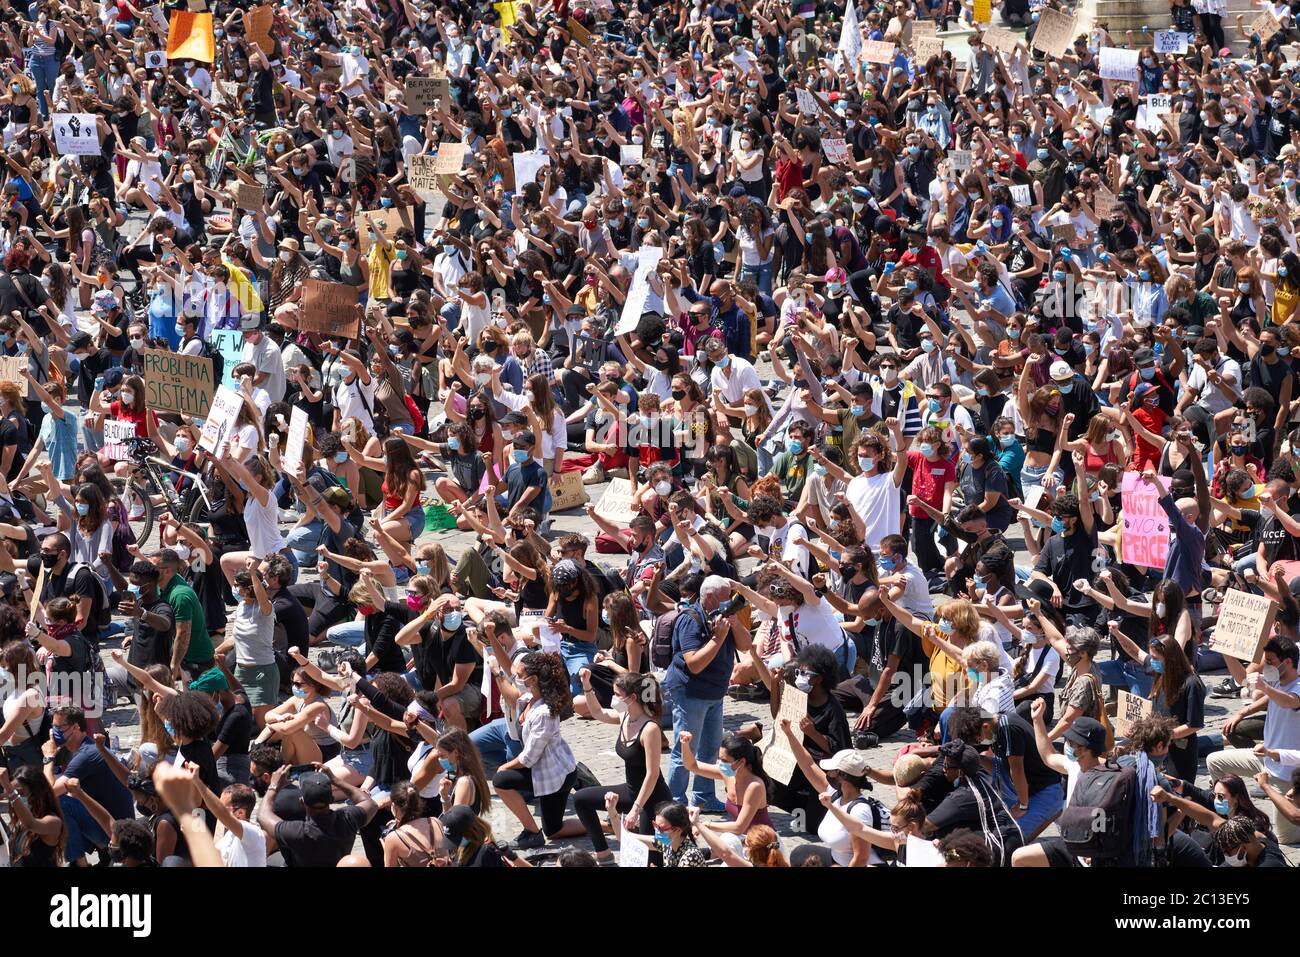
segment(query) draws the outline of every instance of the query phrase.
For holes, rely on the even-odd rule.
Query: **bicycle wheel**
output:
[[[129,526],[134,536],[136,544],[143,548],[152,530],[155,509],[151,497],[147,491],[137,483],[120,477],[113,477],[111,480],[118,498],[127,512]]]

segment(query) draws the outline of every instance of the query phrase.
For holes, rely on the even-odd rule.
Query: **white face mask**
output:
[[[287,263],[291,261],[292,257],[292,252],[285,250],[279,252],[279,259],[283,262]]]
[[[1225,866],[1237,868],[1250,866],[1246,856],[1246,852],[1244,847],[1237,856],[1225,856],[1224,860]]]
[[[1166,602],[1161,601],[1156,604],[1155,610],[1157,618],[1162,618],[1165,616],[1167,609]]]
[[[758,414],[758,405],[746,404],[744,407],[744,414],[748,417],[752,417]]]
[[[612,709],[621,714],[627,713],[628,709],[628,705],[625,699],[617,697],[614,697],[611,703]]]
[[[672,488],[671,482],[667,480],[661,480],[654,483],[654,490],[656,494],[662,497],[671,494]]]
[[[134,391],[123,391],[121,394],[121,400],[123,405],[131,406],[134,404],[135,396]]]
[[[177,452],[181,454],[188,454],[192,448],[192,444],[189,438],[183,437],[177,437],[175,445]]]
[[[129,341],[133,350],[140,351],[145,347],[145,340],[142,338],[131,338]]]
[[[174,550],[179,558],[182,562],[187,562],[191,555],[191,550],[189,546],[183,543],[179,543],[174,546]]]
[[[478,386],[486,385],[490,380],[491,377],[489,373],[480,372],[475,374],[475,381]]]
[[[1260,672],[1260,680],[1271,686],[1277,684],[1280,680],[1280,673],[1278,667],[1266,665]]]

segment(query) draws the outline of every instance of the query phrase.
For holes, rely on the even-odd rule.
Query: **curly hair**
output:
[[[562,658],[558,653],[531,652],[522,658],[525,677],[536,677],[539,687],[539,697],[555,717],[560,718],[571,705],[571,698],[569,692],[569,677]]]
[[[217,712],[210,698],[205,694],[189,691],[184,691],[177,694],[164,697],[157,703],[156,708],[161,717],[172,724],[178,735],[193,740],[202,739],[214,729],[218,721]]]

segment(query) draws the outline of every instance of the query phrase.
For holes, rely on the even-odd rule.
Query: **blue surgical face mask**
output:
[[[1219,815],[1226,818],[1230,813],[1230,802],[1226,799],[1221,799],[1216,797],[1213,801],[1214,811]]]
[[[138,584],[130,583],[128,585],[128,591],[134,596],[138,598],[141,593],[141,588]]]
[[[933,352],[935,349],[935,343],[929,338],[920,340],[920,344],[923,351],[928,354]]]
[[[335,462],[339,464],[345,463],[349,458],[349,454],[345,451],[340,451],[335,453],[334,458]]]
[[[463,622],[463,613],[459,611],[452,611],[443,615],[442,620],[442,625],[444,629],[450,632],[459,630]]]
[[[728,762],[719,760],[719,768],[722,774],[726,777],[734,777],[736,772],[732,765]]]
[[[1064,745],[1064,756],[1071,761],[1077,761],[1076,755],[1073,747],[1071,743],[1067,741]]]
[[[1164,664],[1162,660],[1153,656],[1149,659],[1151,671],[1155,674],[1162,674],[1164,671]]]
[[[896,562],[894,556],[883,556],[878,559],[878,565],[880,569],[886,572],[892,572],[896,566]]]
[[[938,399],[930,398],[927,403],[929,411],[936,414],[942,411],[943,405],[942,401]]]
[[[977,589],[983,590],[987,590],[987,582],[983,577],[976,575],[971,577],[974,584]]]
[[[170,737],[175,738],[176,736],[175,728],[169,720],[164,719],[164,729]]]
[[[804,447],[802,442],[798,440],[791,440],[789,444],[789,450],[792,455],[797,456],[802,454],[804,450]]]
[[[450,451],[456,452],[460,450],[460,443],[458,438],[454,436],[448,438],[447,444]]]
[[[528,459],[529,455],[528,451],[524,449],[514,449],[512,452],[512,456],[515,462],[522,464]]]
[[[1036,152],[1037,152],[1037,157],[1039,161],[1046,161],[1049,157],[1049,153],[1048,149],[1044,148],[1038,148]]]
[[[1052,518],[1051,527],[1054,534],[1063,534],[1066,529],[1065,520],[1058,516]]]
[[[443,771],[447,773],[454,773],[455,768],[451,761],[446,758],[439,757],[439,763]]]
[[[1155,369],[1154,366],[1148,367],[1140,368],[1139,371],[1140,375],[1143,380],[1149,381],[1153,379],[1155,374]]]
[[[851,414],[855,417],[862,417],[865,413],[865,407],[859,404],[856,404],[850,407]]]
[[[416,565],[417,567],[417,574],[424,575],[431,574],[431,566],[429,562],[425,561],[417,561]]]
[[[922,455],[928,458],[933,457],[935,453],[935,449],[933,443],[922,443],[919,448]]]
[[[294,687],[292,691],[293,696],[300,699],[305,699],[308,693],[306,689],[301,687]]]
[[[89,504],[84,502],[76,502],[76,510],[78,515],[83,517],[88,515],[90,508]]]
[[[1074,385],[1073,381],[1058,384],[1059,391],[1064,395],[1068,395],[1073,391]]]
[[[658,831],[656,830],[653,837],[656,844],[660,845],[664,848],[670,847],[671,843],[671,836],[666,832]]]

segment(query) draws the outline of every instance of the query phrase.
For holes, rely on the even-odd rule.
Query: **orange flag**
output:
[[[175,11],[170,14],[167,53],[169,61],[190,59],[210,63],[214,61],[215,47],[213,29],[213,14]]]

